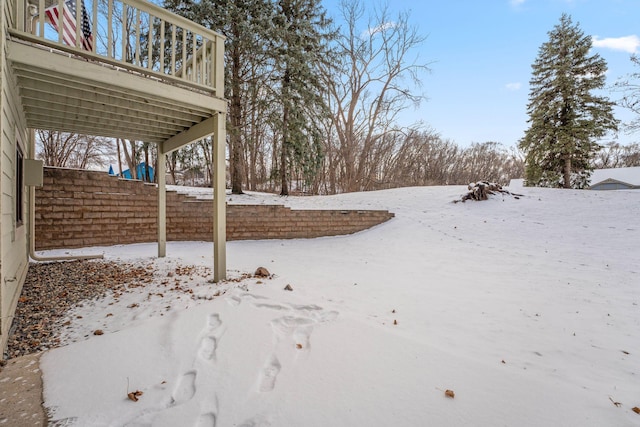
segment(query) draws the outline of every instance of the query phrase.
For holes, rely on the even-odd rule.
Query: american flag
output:
[[[67,45],[76,47],[76,0],[65,0],[63,6],[62,20],[63,26],[63,40]],[[93,45],[93,37],[91,31],[89,19],[88,15],[84,6],[84,2],[80,0],[82,13],[81,28],[80,36],[82,48],[91,52]],[[45,9],[46,18],[58,32],[59,30],[60,14],[58,4]]]

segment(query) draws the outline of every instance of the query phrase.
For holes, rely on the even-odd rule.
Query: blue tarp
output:
[[[145,162],[141,162],[143,163],[138,164],[136,168],[136,175],[137,179],[141,180],[144,178],[145,168],[148,168],[150,180],[152,183],[154,180],[154,170],[152,166],[147,166]],[[122,172],[122,176],[126,179],[132,179],[131,171],[128,169]]]

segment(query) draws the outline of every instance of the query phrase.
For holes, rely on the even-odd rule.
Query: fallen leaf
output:
[[[291,291],[293,291],[293,289],[290,284],[287,284],[284,288],[284,290]]]
[[[396,313],[396,310],[394,309],[393,308],[392,313]]]
[[[446,391],[445,389],[445,396],[450,398],[454,398],[455,396],[455,394],[453,390],[451,390],[447,389]]]
[[[620,407],[622,404],[619,402],[614,401],[610,396],[609,399],[616,407]]]
[[[133,303],[129,305],[128,304],[127,308],[135,308],[139,306],[139,304],[135,303]]]
[[[621,350],[623,354],[627,355],[631,354],[630,353],[624,350]]]
[[[301,349],[303,348],[302,344],[297,343],[296,346],[297,349]]]
[[[262,267],[258,267],[254,274],[254,276],[259,277],[269,277],[270,275],[270,273],[266,268]]]
[[[637,414],[640,414],[640,408],[638,407],[633,407],[632,410],[634,412]]]
[[[93,334],[96,335],[102,335],[105,333],[100,329],[98,329],[94,331]]]
[[[138,390],[134,391],[136,392],[131,392],[127,394],[128,398],[133,401],[136,402],[139,400],[138,398],[143,395],[143,392]]]
[[[394,319],[394,320],[393,324],[396,325],[398,324],[397,320]]]
[[[502,360],[501,362],[502,364],[506,364],[505,360]]]

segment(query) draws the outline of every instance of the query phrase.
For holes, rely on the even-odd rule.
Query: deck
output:
[[[214,186],[217,194],[225,194],[225,121],[227,105],[224,95],[224,37],[183,17],[176,15],[143,0],[15,0],[14,14],[10,18],[7,45],[7,60],[19,90],[20,103],[29,128],[52,130],[157,143],[159,156],[158,169],[160,195],[159,256],[164,256],[166,240],[164,210],[164,161],[166,154],[194,141],[213,135],[214,143]],[[214,203],[215,229],[215,259],[217,279],[224,278],[224,196]]]
[[[223,97],[224,75],[223,60],[224,38],[216,33],[154,5],[140,0],[108,0],[106,10],[99,8],[98,0],[85,0],[84,4],[92,41],[89,48],[83,44],[82,13],[76,13],[76,35],[73,46],[65,35],[63,24],[57,30],[48,22],[46,10],[52,8],[65,9],[65,0],[18,0],[15,28],[11,28],[8,55],[19,85],[22,102],[29,127],[137,140],[161,144],[220,112],[226,112],[226,103]]]

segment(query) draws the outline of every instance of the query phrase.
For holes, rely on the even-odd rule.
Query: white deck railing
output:
[[[224,37],[181,16],[171,13],[160,7],[142,0],[71,0],[72,5],[78,4],[76,16],[68,22],[69,26],[58,25],[56,30],[44,11],[55,12],[65,9],[65,0],[15,0],[16,4],[15,28],[11,31],[13,35],[28,41],[110,64],[154,77],[171,81],[211,92],[213,96],[224,97]],[[89,27],[89,31],[83,33],[83,19]],[[90,38],[89,44],[83,43],[83,39]],[[85,15],[81,12],[84,3]]]

